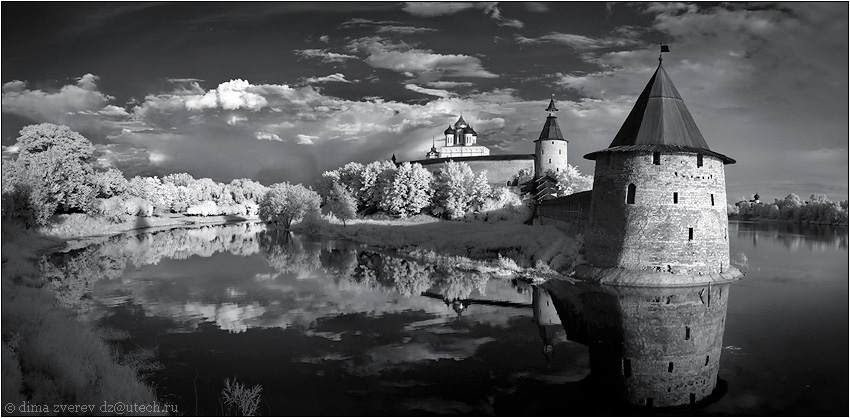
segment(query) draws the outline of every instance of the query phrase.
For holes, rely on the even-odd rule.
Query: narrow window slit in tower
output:
[[[656,165],[660,165],[660,161],[661,153],[659,152],[654,152],[653,155],[653,164]]]
[[[634,204],[635,202],[636,186],[633,184],[629,184],[627,192],[627,204]]]
[[[673,195],[673,202],[674,204],[678,204],[678,192],[674,192]]]
[[[688,340],[690,339],[691,330],[690,327],[686,327],[686,334],[685,339]]]
[[[688,228],[689,232],[689,238],[687,239],[692,240],[693,240],[693,236],[694,236],[693,232],[693,228],[691,227],[692,228]]]
[[[715,204],[714,198],[714,194],[711,194],[711,205],[714,206]]]
[[[550,159],[548,161],[550,164],[552,160]]]
[[[697,157],[697,167],[702,167],[703,165],[703,156],[702,154],[698,154]]]
[[[671,373],[673,372],[674,365],[673,362],[669,362],[668,367],[668,372]]]
[[[705,362],[706,367],[709,363],[710,356],[708,355],[707,354],[705,361]]]

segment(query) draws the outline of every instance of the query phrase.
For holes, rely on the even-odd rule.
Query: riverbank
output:
[[[558,229],[547,226],[502,222],[489,223],[479,222],[446,221],[423,215],[401,219],[366,218],[347,221],[345,225],[340,221],[326,217],[315,222],[296,225],[294,230],[314,233],[331,238],[351,240],[379,248],[395,250],[414,259],[431,264],[439,264],[497,275],[518,275],[533,280],[540,280],[565,273],[583,261],[583,235],[570,236]]]
[[[74,310],[60,305],[39,271],[39,258],[57,249],[84,245],[105,237],[135,230],[163,229],[181,226],[232,223],[259,219],[233,216],[208,217],[175,215],[133,218],[121,223],[110,223],[82,214],[56,215],[46,227],[25,230],[20,223],[8,220],[2,222],[2,371],[2,404],[16,407],[10,415],[32,412],[56,415],[55,407],[81,405],[114,407],[118,405],[137,405],[153,416],[175,411],[158,402],[154,389],[139,377],[139,353],[122,353],[106,342],[105,337],[108,331],[96,329],[78,319]]]

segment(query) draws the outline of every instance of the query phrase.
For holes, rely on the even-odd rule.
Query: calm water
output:
[[[587,332],[573,330],[577,318],[567,318],[570,340],[548,298],[563,312],[577,307],[593,313],[591,323],[607,316],[604,300],[652,300],[656,296],[621,292],[612,298],[574,298],[575,288],[539,289],[508,279],[418,264],[405,258],[352,243],[265,231],[260,225],[240,224],[117,236],[106,243],[56,256],[42,267],[56,278],[61,299],[101,326],[126,331],[124,346],[154,348],[162,368],[151,375],[163,400],[176,404],[181,414],[223,414],[219,397],[226,377],[263,386],[261,415],[414,415],[437,414],[488,415],[609,415],[635,412],[615,408],[605,388],[592,383],[587,375],[606,376],[605,355],[589,354]],[[753,414],[758,415],[844,415],[848,414],[848,229],[806,228],[779,224],[731,223],[730,228],[731,259],[748,275],[725,290],[726,304],[709,323],[718,324],[717,347],[697,354],[712,361],[724,389],[696,408],[674,411],[675,415]],[[621,344],[668,326],[657,323],[646,329],[640,317],[627,318],[611,341]],[[702,300],[695,291],[667,292],[675,301]],[[694,340],[706,341],[695,328]]]

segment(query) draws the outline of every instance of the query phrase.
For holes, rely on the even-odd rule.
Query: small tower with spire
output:
[[[567,165],[567,151],[568,141],[564,138],[555,115],[558,110],[555,105],[553,94],[549,104],[545,110],[549,112],[546,121],[538,139],[535,142],[535,154],[537,161],[535,168],[535,177],[539,178],[544,175],[548,170],[554,173],[564,169]]]

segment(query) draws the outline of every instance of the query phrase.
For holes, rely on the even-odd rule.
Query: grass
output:
[[[259,406],[261,399],[262,386],[258,384],[250,388],[237,381],[235,377],[232,381],[229,378],[225,380],[225,385],[221,395],[224,406],[224,411],[226,416],[256,416],[258,412]]]
[[[15,223],[4,221],[2,227],[2,391],[2,403],[20,405],[23,401],[40,405],[70,404],[85,405],[121,402],[141,404],[156,403],[154,389],[142,382],[133,364],[145,364],[144,356],[138,355],[117,359],[109,346],[94,329],[77,319],[73,311],[59,305],[54,294],[43,284],[37,265],[38,254],[62,244],[61,240],[43,237],[33,230],[25,230]]]

